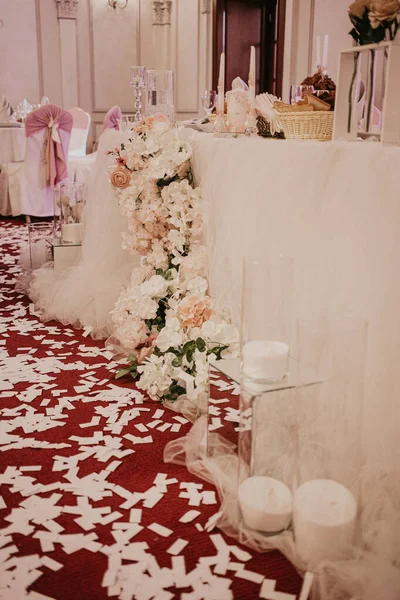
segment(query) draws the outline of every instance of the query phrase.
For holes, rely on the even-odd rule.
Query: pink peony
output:
[[[197,296],[186,296],[179,305],[178,310],[178,316],[183,327],[200,327],[205,322],[209,320],[212,315],[212,306],[210,298],[201,298]]]
[[[184,162],[178,167],[177,174],[180,179],[184,179],[188,174],[190,170],[190,161],[189,159]]]

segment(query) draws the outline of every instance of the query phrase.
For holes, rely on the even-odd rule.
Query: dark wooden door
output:
[[[234,78],[240,76],[246,83],[248,79],[250,56],[250,46],[254,45],[256,49],[256,62],[257,66],[256,81],[256,93],[268,91],[280,96],[282,91],[283,52],[284,38],[285,0],[214,0],[214,39],[213,84],[215,90],[217,86],[220,53],[224,50],[226,54],[226,70],[225,74],[226,90],[231,89],[231,83]]]

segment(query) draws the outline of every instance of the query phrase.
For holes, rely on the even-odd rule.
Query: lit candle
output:
[[[267,381],[273,382],[282,380],[288,372],[289,346],[285,342],[262,340],[246,342],[243,347],[242,356],[242,368],[244,376],[249,379]]]
[[[323,59],[322,66],[323,72],[327,72],[328,57],[329,37],[327,33],[324,37]]]
[[[293,498],[290,489],[282,482],[274,478],[262,476],[253,476],[244,480],[240,486],[238,492],[239,502],[244,523],[250,528],[259,531],[271,533],[276,533],[288,528],[290,524],[292,516],[292,508]]]
[[[344,551],[352,542],[356,525],[357,505],[353,495],[346,487],[333,480],[316,479],[307,482],[300,486],[294,494],[293,515],[294,532],[297,551],[302,559],[309,565],[316,567],[322,560],[340,560],[344,555]]]
[[[62,241],[68,243],[81,243],[82,239],[82,223],[69,223],[61,225],[61,233]]]
[[[316,69],[318,72],[321,68],[321,40],[320,36],[317,36],[316,41]]]
[[[220,64],[218,84],[218,104],[219,114],[223,116],[224,114],[225,90],[225,53],[222,51],[220,59]]]

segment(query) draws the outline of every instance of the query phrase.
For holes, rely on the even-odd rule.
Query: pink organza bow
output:
[[[104,118],[103,125],[103,132],[107,129],[118,129],[119,125],[118,121],[122,118],[122,112],[119,106],[113,106],[107,113]]]
[[[46,128],[48,130],[45,139],[46,183],[50,186],[54,186],[67,177],[67,161],[61,141],[59,131],[65,131],[69,136],[71,132],[73,124],[73,120],[71,114],[56,105],[48,104],[34,111],[27,116],[26,123],[26,138],[31,136]]]

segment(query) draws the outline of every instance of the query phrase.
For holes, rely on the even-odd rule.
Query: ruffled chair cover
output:
[[[58,183],[68,178],[67,162],[69,142],[72,128],[72,117],[68,112],[57,106],[49,104],[38,109],[29,114],[26,120],[26,131],[27,143],[25,159],[24,163],[12,163],[5,165],[4,169],[8,175],[9,197],[12,216],[22,214],[41,217],[52,216],[54,212],[53,188]]]
[[[119,106],[115,105],[107,112],[104,118],[103,125],[103,132],[107,129],[114,129],[119,130],[119,121],[122,117],[122,112]]]

